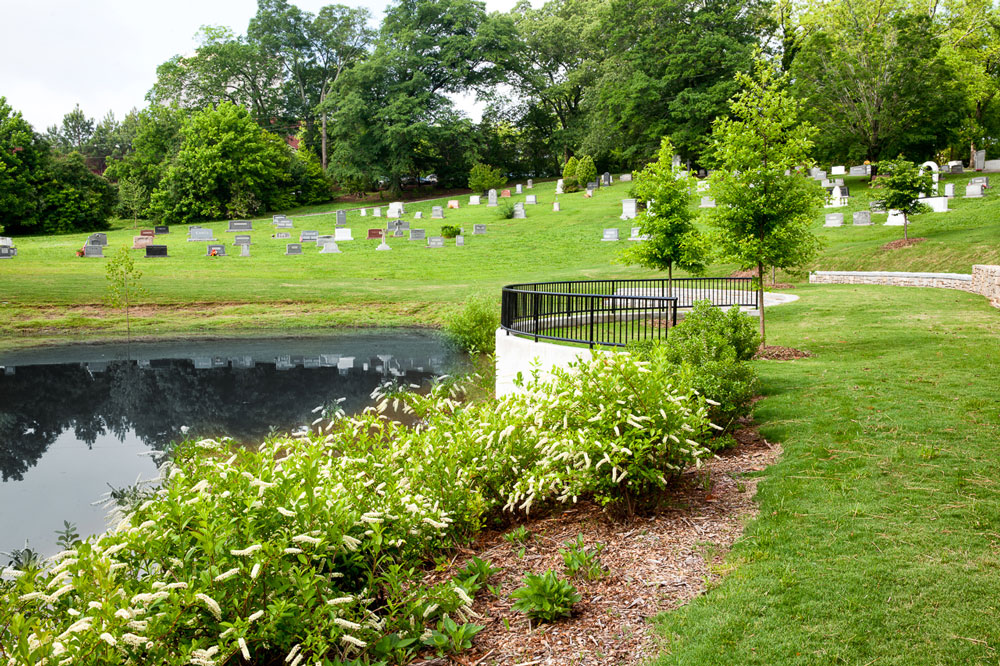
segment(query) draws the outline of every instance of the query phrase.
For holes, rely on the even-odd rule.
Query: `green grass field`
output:
[[[755,408],[766,439],[783,444],[783,459],[765,472],[758,491],[760,514],[728,556],[733,570],[718,586],[683,609],[657,618],[657,632],[665,642],[656,664],[899,664],[997,664],[1000,638],[1000,478],[1000,417],[995,386],[1000,373],[1000,312],[978,296],[946,290],[823,285],[801,288],[801,301],[769,310],[770,342],[809,349],[816,356],[792,362],[757,362],[766,396]]]
[[[444,223],[466,228],[466,246],[427,250],[421,241],[390,240],[391,252],[376,252],[377,241],[364,240],[368,228],[384,227],[387,218],[362,217],[356,210],[348,212],[348,224],[356,240],[340,244],[343,254],[323,255],[307,244],[304,256],[285,257],[285,240],[274,239],[270,217],[256,220],[251,257],[206,258],[205,243],[186,241],[187,225],[174,227],[170,234],[157,240],[169,245],[169,259],[138,259],[147,293],[133,313],[133,334],[144,337],[319,329],[355,325],[437,325],[472,292],[498,294],[500,286],[513,282],[657,275],[653,272],[616,263],[616,256],[627,242],[600,242],[602,228],[616,226],[624,239],[631,224],[617,219],[629,184],[617,183],[586,200],[581,192],[559,196],[562,212],[552,212],[555,182],[538,183],[531,192],[539,197],[538,206],[526,206],[527,220],[500,220],[494,208],[467,206],[468,195],[450,197],[460,200],[460,210],[446,210],[446,220],[429,220],[432,205],[445,205],[448,198],[408,204],[405,220],[435,236]],[[123,337],[124,316],[101,305],[106,289],[103,260],[75,257],[88,234],[18,238],[19,257],[0,262],[0,349],[69,338],[88,339]],[[1000,225],[994,223],[1000,204],[994,192],[979,200],[951,199],[952,213],[920,215],[911,225],[911,235],[929,239],[922,244],[885,253],[880,247],[902,236],[902,228],[881,226],[885,216],[876,216],[872,227],[851,227],[851,211],[867,208],[870,196],[863,178],[847,178],[854,196],[850,207],[824,210],[817,215],[816,228],[826,247],[812,269],[920,270],[969,272],[973,263],[1000,262]],[[309,228],[330,235],[336,222],[333,211],[351,204],[330,204],[321,215],[315,207],[289,213],[295,218],[294,235]],[[135,231],[128,222],[116,221],[105,254],[125,244],[131,247]],[[847,227],[823,229],[823,212],[844,212]],[[225,221],[205,224],[233,252]],[[971,174],[948,177],[961,195]],[[736,266],[717,264],[709,270],[710,275],[728,275]],[[471,227],[478,222],[488,224],[487,236],[471,236]],[[782,281],[802,281],[802,276],[781,276]],[[424,219],[414,220],[414,212],[423,211]],[[523,201],[526,195],[515,195],[510,201]]]

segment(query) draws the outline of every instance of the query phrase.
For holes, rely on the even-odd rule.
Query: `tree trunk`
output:
[[[668,281],[667,296],[672,298],[672,261],[668,265]]]
[[[909,240],[908,239],[908,217],[905,213],[904,216],[904,242]]]
[[[325,172],[327,168],[327,116],[324,111],[321,115],[321,165]]]
[[[761,345],[762,349],[765,345],[765,317],[764,298],[763,277],[764,267],[762,262],[758,262],[758,281],[757,290],[759,314],[760,325]]]
[[[970,141],[970,154],[969,167],[970,171],[974,170],[975,164],[975,158],[976,150],[974,141]]]

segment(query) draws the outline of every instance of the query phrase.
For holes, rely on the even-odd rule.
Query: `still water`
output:
[[[71,346],[0,354],[0,552],[27,545],[46,556],[56,552],[54,531],[66,520],[74,523],[83,537],[105,530],[105,510],[94,505],[111,487],[120,488],[157,474],[153,453],[187,437],[229,436],[244,443],[258,443],[271,432],[290,432],[312,423],[318,405],[333,406],[338,399],[346,413],[356,413],[371,404],[370,393],[387,380],[417,385],[463,368],[462,360],[438,335],[394,331],[343,334],[332,337],[291,340],[248,340]],[[9,560],[0,554],[0,566]]]

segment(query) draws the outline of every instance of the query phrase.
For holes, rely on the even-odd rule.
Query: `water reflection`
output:
[[[134,482],[137,475],[151,476],[156,470],[152,460],[135,454],[163,448],[187,436],[203,437],[227,435],[244,442],[258,442],[272,431],[288,432],[314,420],[313,408],[343,399],[343,409],[352,414],[370,404],[370,394],[377,385],[389,379],[418,384],[455,369],[460,362],[435,335],[384,332],[309,340],[168,343],[123,347],[91,346],[27,351],[0,356],[0,485],[0,552],[22,545],[25,538],[45,550],[64,518],[78,523],[81,533],[93,533],[104,526],[100,510],[89,506],[109,485],[120,486]]]

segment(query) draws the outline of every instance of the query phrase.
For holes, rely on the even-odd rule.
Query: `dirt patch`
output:
[[[754,428],[743,428],[735,434],[738,445],[717,455],[701,471],[689,470],[664,500],[665,507],[652,516],[638,517],[628,522],[613,522],[598,505],[584,504],[525,523],[533,536],[523,543],[506,541],[500,532],[485,533],[476,546],[455,559],[454,566],[461,567],[475,554],[501,569],[488,582],[499,595],[481,589],[473,607],[485,629],[476,637],[472,650],[450,660],[429,658],[415,663],[426,666],[452,664],[492,666],[641,664],[656,651],[647,618],[685,604],[705,590],[707,581],[715,581],[727,573],[724,556],[743,529],[744,523],[758,512],[753,498],[758,480],[744,476],[771,465],[782,452],[779,446],[765,441]],[[604,544],[600,558],[609,573],[597,581],[573,580],[582,598],[570,618],[551,624],[536,625],[511,608],[510,594],[519,587],[525,573],[539,574],[551,569],[564,576],[565,569],[559,549],[581,534],[586,545]],[[430,573],[427,582],[440,582],[454,571]]]
[[[754,358],[761,360],[791,360],[813,356],[812,353],[806,350],[800,350],[795,348],[782,346],[764,346],[759,349]]]
[[[921,237],[917,238],[901,239],[882,245],[880,250],[886,252],[916,245],[927,240],[926,238]]]

